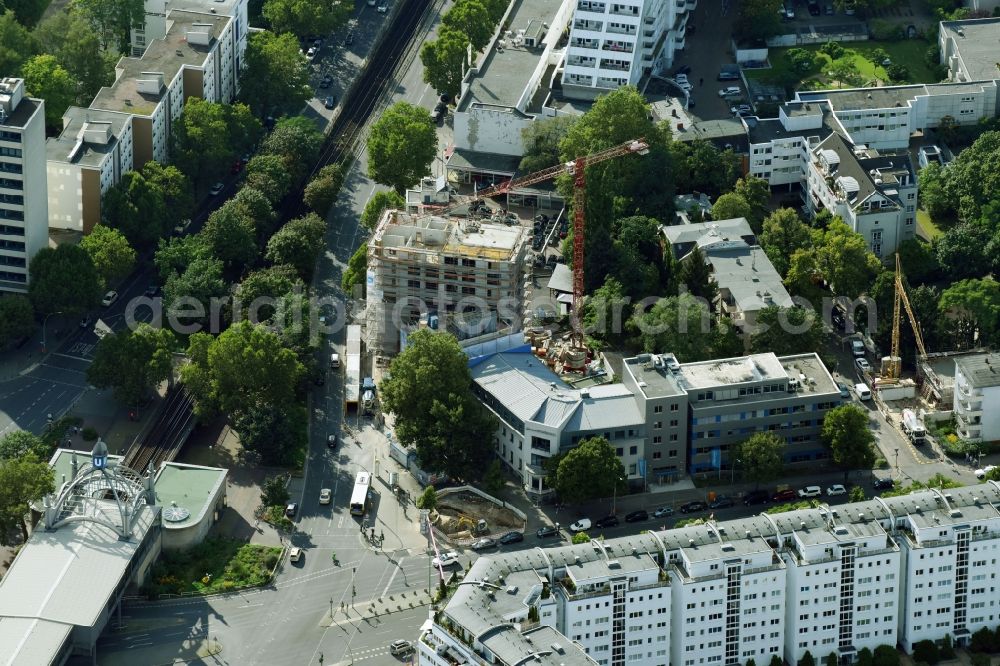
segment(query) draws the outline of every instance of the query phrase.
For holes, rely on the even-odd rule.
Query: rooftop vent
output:
[[[961,517],[962,515],[961,511],[957,509],[952,509],[950,512],[950,517],[955,518]]]
[[[689,538],[689,546],[693,547],[695,545],[695,541],[692,537],[690,540]]]
[[[590,394],[589,389],[581,389],[580,392],[580,397],[585,399],[590,397]]]
[[[615,559],[616,560],[609,560],[607,563],[608,568],[611,569],[619,569],[621,568],[621,564],[619,560]]]
[[[841,536],[845,536],[849,533],[846,527],[842,526],[838,526],[834,528],[834,533]]]
[[[575,564],[580,565],[581,563],[581,559],[579,555],[574,556],[574,560]]]
[[[802,529],[806,529],[807,525],[808,524],[804,521],[801,521],[800,524],[800,528]]]
[[[745,535],[747,539],[751,539],[752,535],[751,530],[746,530]]]
[[[559,643],[553,642],[550,647],[554,653],[560,654],[564,654],[564,648]]]
[[[735,546],[732,544],[727,543],[722,545],[721,550],[724,552],[731,552],[735,551]]]
[[[506,587],[506,591],[507,593],[512,595],[517,593],[518,589],[518,586],[514,585]]]

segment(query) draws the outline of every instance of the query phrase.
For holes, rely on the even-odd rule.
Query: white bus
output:
[[[371,481],[370,475],[366,470],[358,473],[356,479],[350,502],[350,514],[359,516],[364,515],[367,509],[368,498]]]

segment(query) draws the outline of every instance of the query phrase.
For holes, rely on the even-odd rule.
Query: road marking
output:
[[[403,564],[405,557],[401,557],[398,561],[396,565],[393,569],[393,573],[385,587],[383,591],[381,596],[385,597],[395,578]]]

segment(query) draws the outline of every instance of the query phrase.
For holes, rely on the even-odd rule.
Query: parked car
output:
[[[386,5],[381,5],[377,7],[377,12],[380,14],[387,14],[388,10],[388,6]]]
[[[997,467],[993,465],[988,465],[983,468],[975,470],[975,475],[977,479],[982,480],[991,472]]]
[[[733,115],[739,115],[743,113],[748,113],[752,112],[751,107],[747,104],[733,105],[730,110]]]
[[[336,105],[336,100],[334,96],[327,96],[324,101],[324,107],[329,110],[335,109]]]
[[[546,538],[552,536],[557,535],[558,531],[555,526],[544,526],[536,530],[536,538]]]
[[[841,382],[838,382],[837,385],[840,395],[841,399],[850,399],[850,393],[847,385]]]
[[[117,301],[118,297],[118,293],[112,289],[106,293],[102,299],[101,304],[105,307],[109,307]]]
[[[784,489],[775,492],[772,496],[772,501],[778,502],[782,502],[796,499],[797,495],[795,490],[789,489]]]
[[[659,518],[673,515],[675,510],[671,507],[659,507],[653,514],[654,518]]]
[[[828,16],[830,16],[834,15],[834,8],[832,4],[831,3],[827,3],[824,8],[824,14]]]
[[[691,67],[688,65],[682,65],[676,69],[674,74],[676,79],[677,76],[683,75],[685,76],[691,73]]]
[[[413,651],[413,647],[410,641],[403,639],[397,639],[392,642],[389,647],[391,655],[395,656],[406,655]]]
[[[855,358],[855,364],[858,370],[862,372],[870,372],[872,368],[870,364],[866,358]]]
[[[297,513],[298,507],[298,503],[290,503],[286,505],[285,511],[285,515],[289,518],[294,518]]]
[[[92,317],[89,315],[85,315],[80,321],[79,326],[84,329],[89,328],[92,323]]]
[[[476,551],[486,550],[495,547],[497,543],[495,540],[489,537],[482,537],[474,542],[471,546],[472,549]]]
[[[596,527],[602,528],[618,526],[619,524],[619,520],[617,516],[613,515],[609,515],[597,520],[595,524]]]
[[[353,44],[354,38],[354,34],[352,29],[351,31],[349,31],[345,37],[344,42],[345,45],[349,45]]]
[[[302,559],[303,555],[303,550],[299,547],[292,547],[289,552],[289,561],[292,563],[298,563]]]
[[[770,498],[768,491],[759,489],[748,492],[744,498],[743,502],[745,506],[749,506],[753,505],[766,503]]]
[[[629,513],[625,516],[625,520],[627,523],[644,521],[648,519],[649,515],[647,511],[643,509],[639,509]]]
[[[741,94],[741,89],[737,86],[730,86],[719,90],[718,96],[722,98]]]
[[[332,83],[333,79],[330,74],[326,74],[322,79],[319,85],[319,87],[324,89],[329,88]]]
[[[212,185],[208,193],[212,196],[216,196],[220,194],[225,188],[225,184],[221,182],[217,182]]]
[[[734,502],[730,497],[720,496],[710,503],[708,508],[715,509],[727,508],[735,506]]]
[[[823,490],[818,486],[813,486],[807,486],[803,488],[798,491],[798,496],[801,498],[809,498],[821,496]]]
[[[691,501],[681,505],[680,512],[685,514],[697,512],[705,510],[707,508],[707,504],[702,501]]]
[[[829,497],[843,495],[847,494],[847,490],[844,485],[840,484],[833,484],[826,489],[826,495]]]
[[[432,566],[446,568],[458,563],[459,554],[454,551],[446,551],[448,552],[441,553],[439,557],[432,558]]]
[[[160,294],[160,286],[154,283],[148,286],[143,294],[147,297],[152,298]]]
[[[332,492],[330,488],[324,488],[320,490],[319,503],[322,505],[326,505],[331,503],[332,497]]]
[[[337,447],[338,443],[338,439],[336,434],[329,434],[327,440],[327,447],[333,449]]]
[[[592,527],[592,521],[588,518],[580,518],[569,526],[569,530],[572,532],[579,532],[587,530]]]
[[[894,489],[894,481],[890,478],[879,478],[874,481],[873,486],[876,490],[890,490]]]
[[[813,1],[809,3],[807,8],[810,15],[813,16],[821,16],[821,9],[818,2]]]
[[[498,542],[503,545],[507,545],[515,543],[523,542],[524,538],[523,533],[515,531],[511,531],[506,533],[499,538]]]

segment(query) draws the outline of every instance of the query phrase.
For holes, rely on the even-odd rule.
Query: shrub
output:
[[[589,536],[586,532],[579,532],[572,536],[572,544],[586,544],[591,540]]]
[[[941,656],[937,644],[931,640],[922,640],[913,645],[912,656],[914,662],[922,662],[932,666],[940,661]]]
[[[939,651],[941,659],[947,660],[954,659],[956,655],[953,645],[953,642],[950,634],[946,634]]]
[[[797,666],[815,666],[815,662],[814,658],[811,654],[811,652],[807,650],[803,655],[801,659],[797,661]]]
[[[880,41],[900,41],[906,37],[905,30],[901,25],[884,21],[872,21],[870,24],[870,33],[873,40]]]
[[[833,41],[829,41],[819,48],[819,51],[829,56],[833,61],[838,59],[844,54],[844,48],[838,43]]]
[[[991,652],[995,651],[996,647],[995,637],[993,632],[988,628],[984,627],[971,635],[970,646],[971,652]]]
[[[769,666],[783,666],[783,659],[777,655],[772,655]]]
[[[83,428],[82,433],[82,437],[85,441],[89,442],[96,441],[98,437],[97,431],[92,427],[87,427]]]
[[[906,81],[909,77],[909,71],[905,66],[895,63],[890,65],[885,69],[890,79],[894,81]]]
[[[873,666],[873,656],[872,651],[866,647],[858,652],[857,659],[857,666]]]
[[[873,666],[899,666],[900,661],[900,657],[898,652],[894,646],[886,645],[880,645],[875,650],[873,654]]]
[[[802,48],[792,48],[787,51],[786,56],[793,70],[802,75],[808,74],[816,70],[817,66],[817,62],[812,53]]]
[[[973,653],[970,657],[971,666],[991,666],[991,659],[989,655],[981,653]]]

